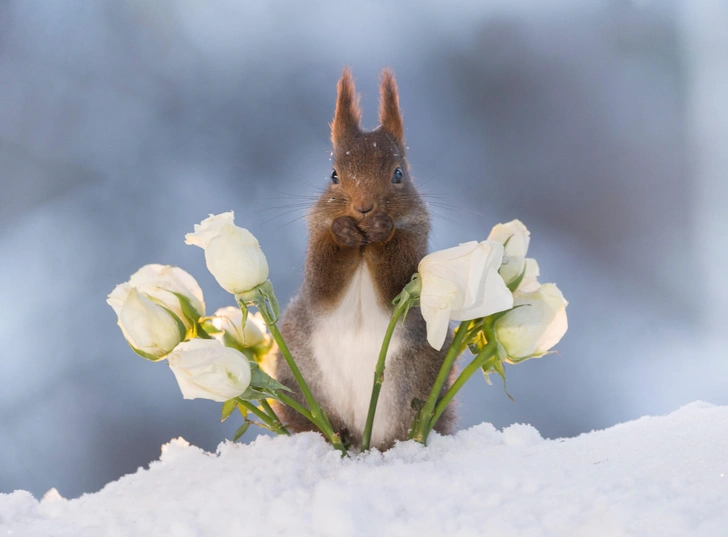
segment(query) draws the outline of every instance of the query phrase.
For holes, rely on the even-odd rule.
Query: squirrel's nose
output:
[[[373,210],[374,204],[370,202],[368,203],[361,203],[354,205],[354,209],[358,212],[364,215]]]

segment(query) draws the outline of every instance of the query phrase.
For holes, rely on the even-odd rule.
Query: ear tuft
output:
[[[337,101],[334,119],[331,126],[332,130],[332,142],[335,147],[343,139],[359,132],[359,126],[361,118],[361,112],[359,106],[359,97],[356,93],[353,77],[349,68],[345,68],[338,83],[337,90]]]
[[[382,72],[381,76],[380,95],[380,122],[384,129],[393,136],[402,149],[404,149],[404,130],[403,123],[399,107],[399,102],[398,91],[395,77],[393,71],[389,68],[385,68]]]

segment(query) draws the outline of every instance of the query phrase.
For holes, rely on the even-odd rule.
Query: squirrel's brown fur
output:
[[[338,408],[351,402],[334,400],[319,381],[322,375],[321,365],[312,347],[311,338],[318,320],[336,310],[358,270],[365,264],[381,307],[390,315],[392,308],[391,302],[417,271],[419,261],[426,254],[430,224],[428,212],[410,177],[405,156],[404,130],[399,107],[397,86],[393,73],[387,69],[381,77],[380,128],[364,133],[359,126],[361,115],[351,73],[345,69],[339,82],[336,110],[332,125],[333,163],[339,184],[331,183],[311,209],[309,217],[309,241],[303,286],[282,317],[281,330],[304,377],[318,401],[327,412],[335,429],[355,447],[361,442],[361,424],[346,423]],[[413,308],[397,333],[402,342],[397,354],[388,356],[383,391],[388,391],[390,408],[377,410],[397,417],[390,432],[372,446],[387,449],[397,440],[406,439],[415,414],[415,408],[427,398],[444,358],[444,351],[436,351],[426,342],[426,326],[418,308]],[[287,407],[276,406],[282,418],[292,431],[312,430],[313,425]],[[284,360],[280,358],[276,360],[276,378],[293,389],[298,387]],[[455,419],[451,406],[442,416],[434,430],[449,433]],[[401,170],[401,182],[392,182],[397,169]],[[303,396],[294,389],[296,399],[304,404]],[[365,381],[373,382],[373,367]],[[347,360],[347,356],[336,356],[335,360]],[[443,350],[449,346],[449,336]]]

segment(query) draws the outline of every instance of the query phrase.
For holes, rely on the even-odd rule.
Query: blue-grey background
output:
[[[230,0],[1,0],[0,5],[0,493],[22,488],[40,495],[53,486],[68,498],[92,491],[158,457],[161,444],[178,435],[210,451],[239,425],[219,422],[219,404],[183,400],[166,364],[151,364],[133,354],[121,336],[105,296],[140,266],[152,262],[183,266],[204,288],[209,313],[231,301],[205,269],[202,251],[183,244],[184,234],[210,213],[235,210],[237,222],[257,235],[270,261],[272,280],[283,303],[293,294],[300,281],[307,235],[298,196],[315,195],[330,174],[328,124],[333,114],[336,82],[343,66],[351,65],[361,93],[365,127],[376,127],[378,72],[391,65],[398,76],[412,171],[422,190],[432,195],[433,250],[484,237],[495,223],[519,217],[532,231],[531,254],[540,261],[543,281],[556,281],[569,301],[570,330],[558,348],[562,354],[508,368],[511,403],[500,386],[475,377],[460,398],[461,427],[487,420],[500,427],[516,422],[532,423],[547,437],[570,436],[648,414],[666,413],[697,399],[728,405],[728,361],[725,350],[727,237],[728,7],[721,1],[580,1],[326,2],[262,2]]]

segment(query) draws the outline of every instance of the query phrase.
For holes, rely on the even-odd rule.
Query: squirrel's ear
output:
[[[384,129],[393,136],[402,149],[404,149],[404,128],[399,106],[398,90],[393,71],[388,68],[382,70],[380,90],[380,122]]]
[[[354,81],[351,73],[349,69],[345,68],[339,81],[337,89],[338,91],[335,115],[331,126],[332,132],[332,142],[335,148],[341,140],[358,132],[361,118],[361,113],[358,102],[359,98],[355,91]]]

